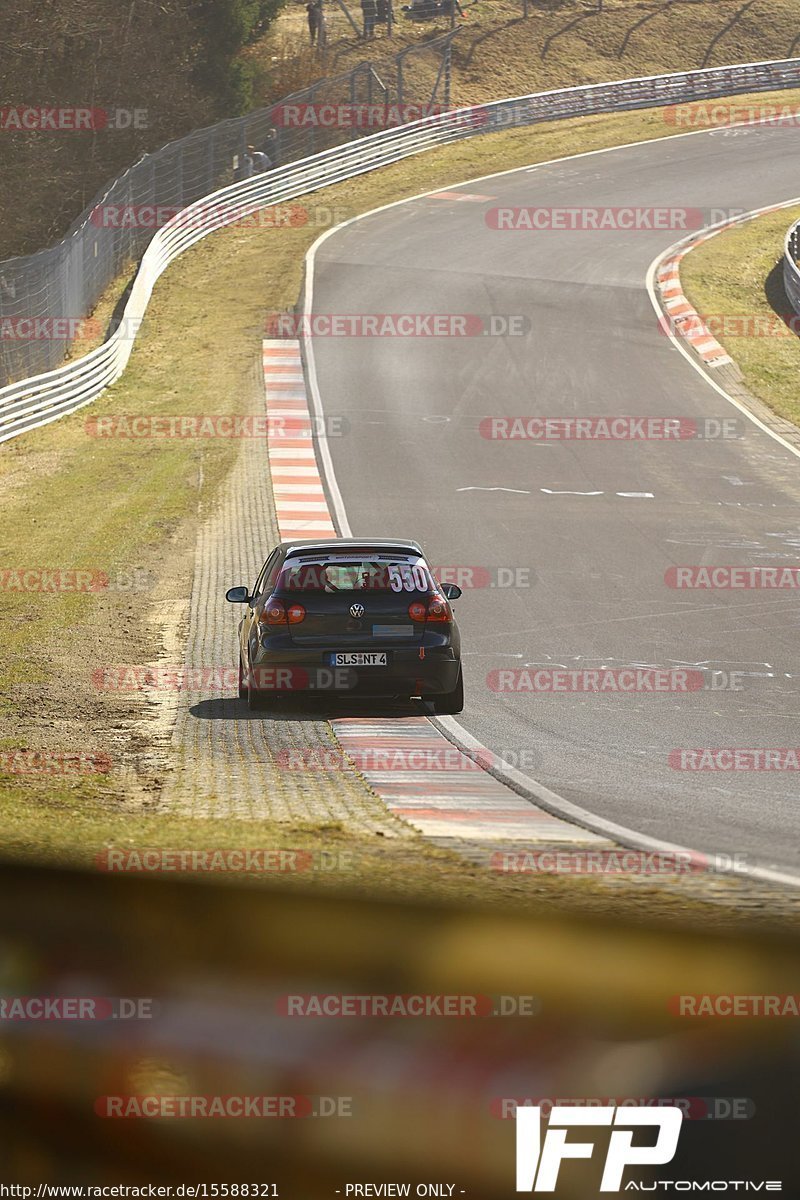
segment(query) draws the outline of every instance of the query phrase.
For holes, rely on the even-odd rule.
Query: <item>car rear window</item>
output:
[[[341,591],[418,592],[429,594],[437,590],[429,569],[422,559],[377,557],[337,557],[285,563],[275,590],[282,592],[333,592]]]

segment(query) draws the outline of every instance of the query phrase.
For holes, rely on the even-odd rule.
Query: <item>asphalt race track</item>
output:
[[[749,210],[799,195],[800,129],[752,127],[673,138],[522,170],[458,187],[470,199],[420,198],[368,216],[336,231],[318,246],[313,270],[313,313],[388,313],[525,314],[531,323],[527,336],[313,338],[314,360],[324,412],[348,417],[349,434],[330,440],[333,466],[353,535],[417,536],[434,564],[484,567],[496,585],[500,567],[530,571],[529,586],[470,588],[456,606],[465,641],[466,730],[564,798],[636,831],[705,851],[747,856],[750,864],[800,870],[798,772],[696,772],[670,766],[671,751],[707,747],[791,747],[799,744],[800,601],[792,590],[678,591],[665,585],[665,571],[677,564],[800,565],[800,465],[797,456],[752,423],[711,387],[660,330],[645,282],[651,261],[683,235],[681,229],[500,231],[486,223],[495,206],[701,208],[703,226],[734,210]],[[501,441],[482,438],[478,425],[485,416],[603,416],[612,415],[736,419],[738,439],[659,441]],[[667,669],[701,665],[721,684],[732,671],[739,686],[660,694],[519,693],[493,691],[486,678],[497,669],[624,667],[643,664]]]

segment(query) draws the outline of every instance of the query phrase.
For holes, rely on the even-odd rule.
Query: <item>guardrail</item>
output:
[[[365,136],[215,191],[183,209],[154,234],[143,255],[120,321],[103,345],[74,362],[0,389],[0,442],[69,414],[97,398],[124,370],[132,351],[133,333],[144,314],[157,279],[174,259],[202,238],[268,205],[291,199],[441,145],[491,131],[527,126],[555,119],[660,106],[750,92],[776,90],[800,86],[800,58],[633,79],[547,91],[453,111]]]
[[[785,238],[783,270],[784,284],[787,297],[795,313],[800,314],[800,267],[797,263],[800,259],[800,220],[790,227]]]

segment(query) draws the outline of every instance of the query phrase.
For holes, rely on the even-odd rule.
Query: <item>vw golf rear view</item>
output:
[[[234,586],[226,594],[227,601],[247,605],[239,630],[239,694],[253,708],[282,696],[327,693],[332,697],[421,698],[430,702],[437,713],[457,713],[463,710],[463,684],[460,654],[460,636],[450,602],[462,594],[457,585],[437,583],[420,547],[415,541],[341,539],[325,541],[280,543],[268,557],[252,589]]]

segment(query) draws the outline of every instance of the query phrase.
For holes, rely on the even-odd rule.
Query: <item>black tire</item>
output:
[[[238,683],[238,695],[240,700],[248,700],[248,690],[244,671],[240,656],[239,660]]]
[[[460,668],[458,678],[455,688],[450,692],[430,697],[436,715],[454,715],[462,712],[464,707],[464,698],[463,675]]]
[[[247,672],[246,691],[247,703],[249,711],[257,711],[263,709],[267,703],[267,696],[253,685],[252,674],[252,670]]]

